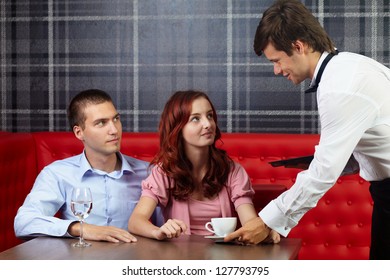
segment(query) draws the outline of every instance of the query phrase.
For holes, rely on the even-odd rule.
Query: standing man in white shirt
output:
[[[68,117],[70,126],[76,138],[83,142],[84,150],[81,154],[51,163],[42,170],[38,176],[31,191],[26,198],[24,203],[19,209],[14,222],[15,236],[22,238],[29,238],[39,236],[76,237],[80,235],[80,225],[71,210],[70,201],[73,187],[89,187],[92,193],[93,203],[93,208],[83,227],[83,237],[87,240],[118,242],[135,242],[136,238],[128,232],[127,227],[129,218],[141,195],[141,181],[147,177],[149,163],[124,155],[120,153],[122,133],[122,127],[120,116],[115,107],[110,96],[106,92],[95,89],[89,89],[81,92],[72,99],[68,109]],[[156,225],[162,225],[164,221],[161,211],[158,207],[151,218]]]
[[[370,259],[390,259],[390,69],[375,61],[362,55],[345,52],[338,53],[332,41],[318,21],[299,0],[278,0],[264,12],[257,29],[254,41],[254,48],[257,55],[263,55],[274,64],[274,75],[282,75],[296,85],[307,79],[311,79],[311,87],[308,92],[317,92],[317,99],[321,128],[320,140],[315,150],[314,158],[308,169],[299,173],[293,186],[270,203],[259,213],[259,217],[225,238],[226,241],[236,238],[246,243],[259,243],[270,233],[270,227],[285,237],[307,211],[316,206],[318,200],[335,184],[352,153],[359,164],[361,177],[371,182],[370,192],[374,202],[372,225]]]

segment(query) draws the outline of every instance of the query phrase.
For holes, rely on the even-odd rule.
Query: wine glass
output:
[[[84,219],[88,217],[90,212],[92,208],[92,195],[90,189],[87,187],[75,187],[72,192],[71,201],[71,209],[74,215],[79,219],[80,225],[80,232],[79,241],[73,244],[72,243],[73,247],[87,247],[92,245],[83,239],[83,227]]]

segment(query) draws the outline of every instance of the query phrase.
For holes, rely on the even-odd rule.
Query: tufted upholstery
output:
[[[299,254],[299,259],[368,259],[369,249],[372,203],[368,190],[368,183],[356,175],[342,176],[336,184],[319,202],[317,207],[309,211],[295,228],[291,232],[289,237],[301,238],[303,246]],[[6,239],[0,238],[0,252],[19,243],[13,232],[13,219],[17,209],[22,203],[30,189],[36,176],[41,169],[52,161],[77,154],[82,151],[82,144],[69,132],[37,132],[33,133],[0,133],[0,224],[1,236],[6,235]],[[226,150],[233,159],[243,165],[250,176],[256,192],[254,200],[255,205],[258,211],[287,188],[291,187],[299,170],[290,168],[273,167],[267,162],[276,160],[313,154],[314,148],[319,139],[319,135],[265,134],[228,133],[223,135],[223,142],[219,143],[220,147]],[[128,155],[145,160],[150,160],[158,149],[158,136],[154,133],[124,133],[122,143],[122,152]]]

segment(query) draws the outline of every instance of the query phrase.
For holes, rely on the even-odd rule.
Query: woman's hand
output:
[[[175,238],[179,237],[179,236],[187,230],[187,226],[183,221],[175,219],[169,219],[167,222],[158,229],[153,231],[153,235],[157,240],[161,240]]]

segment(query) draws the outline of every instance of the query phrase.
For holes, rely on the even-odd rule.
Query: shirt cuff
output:
[[[71,223],[72,224],[74,222],[80,222],[77,220],[61,220],[60,225],[57,232],[54,234],[53,234],[54,236],[67,237],[76,237],[74,236],[73,236],[68,233],[68,229]]]
[[[265,224],[280,234],[285,237],[288,235],[292,228],[296,226],[298,224],[297,223],[293,221],[284,215],[284,214],[277,206],[274,201],[271,201],[268,205],[261,210],[258,214]]]

